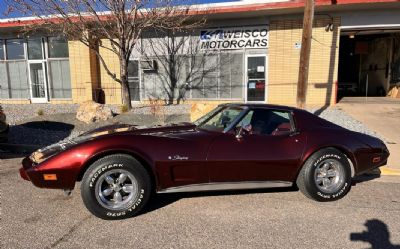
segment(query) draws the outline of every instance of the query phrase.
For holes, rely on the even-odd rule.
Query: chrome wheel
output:
[[[318,189],[324,193],[331,194],[337,192],[342,186],[344,182],[344,171],[342,166],[340,162],[333,159],[328,159],[319,163],[315,171],[314,177],[315,183]]]
[[[107,172],[100,177],[96,184],[95,191],[97,201],[104,207],[110,210],[124,210],[130,207],[133,201],[137,199],[138,195],[138,183],[135,177],[128,171],[119,169],[115,169]]]

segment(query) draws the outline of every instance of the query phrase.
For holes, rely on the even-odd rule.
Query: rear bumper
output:
[[[386,147],[385,149],[378,150],[380,151],[378,152],[376,151],[372,153],[371,152],[363,153],[359,154],[358,161],[358,169],[355,175],[359,175],[364,173],[375,169],[379,167],[384,166],[387,164],[388,158],[390,154]]]

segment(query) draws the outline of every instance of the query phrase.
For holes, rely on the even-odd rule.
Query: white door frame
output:
[[[31,102],[34,103],[46,103],[48,102],[47,83],[46,65],[45,61],[41,60],[31,60],[29,61],[28,62],[28,69],[29,81],[31,97]],[[45,97],[39,98],[33,96],[32,81],[31,74],[31,70],[30,68],[31,64],[42,64],[43,73],[44,87]]]
[[[245,102],[256,103],[267,103],[268,99],[267,100],[268,94],[268,54],[262,53],[258,53],[260,54],[246,54],[245,57],[245,72],[244,76],[245,80],[244,84],[245,92]],[[265,63],[264,68],[265,72],[265,82],[264,101],[249,101],[248,98],[248,58],[251,57],[264,57],[265,59]]]
[[[28,40],[26,40],[25,47],[27,61],[28,67],[28,71],[29,83],[31,102],[34,103],[48,103],[49,98],[48,97],[48,79],[46,63],[47,53],[46,49],[44,48],[46,44],[42,36],[41,38],[42,58],[43,59],[35,59],[31,60],[29,59],[28,48]],[[32,82],[31,73],[31,67],[30,69],[31,64],[38,64],[40,63],[42,64],[43,74],[44,85],[45,97],[40,98],[34,97],[33,96]]]

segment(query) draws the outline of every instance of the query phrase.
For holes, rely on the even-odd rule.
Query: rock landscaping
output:
[[[113,117],[114,115],[110,107],[97,103],[93,101],[88,101],[83,103],[82,103],[77,110],[76,119],[85,123],[88,124],[99,121],[105,121]]]

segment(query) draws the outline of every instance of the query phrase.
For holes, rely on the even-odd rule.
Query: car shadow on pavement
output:
[[[190,198],[204,197],[209,196],[228,196],[248,194],[269,193],[285,192],[289,192],[298,191],[298,188],[295,186],[287,188],[280,188],[260,189],[240,190],[218,191],[193,192],[183,193],[175,193],[159,194],[155,194],[151,197],[149,202],[145,209],[140,214],[145,214],[156,210],[172,204],[177,201],[181,199]]]
[[[366,242],[370,244],[372,249],[400,249],[400,245],[393,245],[390,240],[390,232],[387,225],[383,222],[377,219],[372,219],[366,221],[365,225],[367,230],[360,233],[350,233],[350,240],[355,242],[358,241],[362,242]]]
[[[1,144],[1,150],[13,153],[20,154],[29,154],[37,149],[41,147],[47,146],[58,142],[68,137],[71,133],[74,128],[74,125],[66,123],[61,122],[49,121],[34,121],[10,126],[8,137],[8,142]]]
[[[11,126],[8,135],[8,141],[5,143],[0,143],[0,153],[5,154],[7,152],[8,156],[13,155],[16,157],[22,157],[30,154],[38,149],[58,142],[68,137],[71,133],[74,128],[74,125],[66,123],[61,122],[49,121],[33,121]]]
[[[358,184],[358,183],[362,183],[367,181],[371,181],[373,180],[381,177],[380,171],[378,172],[368,173],[360,175],[354,177],[352,181],[352,186],[354,186]]]

